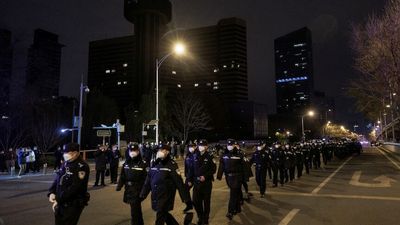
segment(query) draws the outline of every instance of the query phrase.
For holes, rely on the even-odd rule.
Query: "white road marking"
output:
[[[312,194],[316,194],[329,182],[332,177],[336,175],[336,174],[346,163],[350,161],[353,157],[352,156],[349,158],[339,167],[328,177],[316,188],[310,193]]]
[[[300,210],[301,209],[292,209],[284,218],[279,224],[280,225],[286,225],[290,223],[290,222],[294,217]]]
[[[359,181],[361,176],[362,171],[355,171],[353,175],[351,180],[349,182],[350,185],[363,187],[376,188],[384,188],[391,187],[391,182],[396,182],[395,180],[390,178],[386,176],[380,176],[372,180],[379,182],[380,183],[363,183]]]
[[[387,152],[382,151],[379,146],[378,151],[385,156],[388,160],[392,162],[392,164],[400,170],[400,166],[389,157],[388,156],[386,153]]]
[[[380,196],[374,196],[356,195],[352,195],[332,194],[314,194],[310,193],[292,192],[290,192],[270,191],[266,193],[266,196],[271,195],[286,196],[290,196],[311,197],[330,198],[351,199],[356,199],[373,200],[394,201],[400,201],[400,197]],[[213,188],[213,191],[220,192],[227,192],[230,190],[214,190]],[[259,193],[255,191],[254,192],[250,191],[251,193],[255,194]],[[268,198],[266,198],[265,201],[268,201]]]

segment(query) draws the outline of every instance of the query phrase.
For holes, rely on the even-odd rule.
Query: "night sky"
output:
[[[386,1],[382,0],[231,0],[171,0],[173,7],[173,21],[170,25],[176,28],[189,28],[201,26],[215,25],[220,18],[236,16],[247,20],[249,98],[254,101],[267,104],[271,113],[275,111],[274,59],[273,40],[278,37],[307,25],[312,30],[314,47],[314,77],[316,90],[325,91],[327,95],[335,97],[337,119],[350,125],[355,121],[351,101],[345,98],[343,89],[346,85],[346,81],[355,76],[355,72],[352,68],[351,52],[349,48],[350,24],[365,21],[371,13],[380,13]],[[34,29],[41,28],[59,35],[59,41],[66,46],[63,50],[62,61],[60,95],[71,96],[77,96],[80,77],[82,72],[86,78],[88,59],[88,42],[95,40],[129,35],[133,33],[133,26],[123,18],[123,0],[0,0],[0,28],[5,28],[12,31],[15,39],[16,56],[23,55],[18,49],[22,49],[32,43]],[[19,65],[15,62],[14,67]]]

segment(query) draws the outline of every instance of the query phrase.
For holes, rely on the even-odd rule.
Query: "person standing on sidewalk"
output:
[[[125,187],[123,201],[131,206],[131,225],[144,225],[141,203],[143,199],[140,198],[140,193],[145,181],[147,174],[148,168],[148,164],[142,157],[140,153],[139,148],[137,144],[133,144],[128,146],[128,155],[126,156],[126,160],[122,167],[121,172],[116,191],[120,191],[124,185]]]
[[[18,177],[19,177],[24,174],[25,174],[26,166],[26,157],[27,155],[26,148],[20,148],[18,151],[18,164],[20,169],[19,170]]]
[[[110,173],[111,183],[116,184],[117,184],[118,171],[119,161],[120,157],[121,159],[121,155],[117,145],[113,145],[111,151],[109,151],[109,155],[108,156],[110,168]]]
[[[106,150],[107,152],[107,146],[100,146],[96,152],[94,153],[95,159],[95,160],[96,180],[94,186],[98,186],[100,177],[101,177],[101,184],[102,186],[106,186],[104,180],[105,173],[107,161],[107,155]]]
[[[15,152],[12,148],[9,148],[7,152],[5,154],[6,163],[7,169],[11,176],[14,176],[15,170],[16,153]]]
[[[76,225],[83,210],[90,198],[87,188],[90,170],[88,164],[80,156],[79,149],[79,145],[75,143],[70,143],[63,146],[63,154],[64,162],[61,168],[57,173],[56,177],[47,195],[52,206],[55,218],[55,225]]]

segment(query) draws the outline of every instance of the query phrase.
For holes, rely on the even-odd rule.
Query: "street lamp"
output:
[[[302,128],[302,139],[304,142],[305,138],[304,125],[304,117],[307,116],[313,117],[315,113],[313,113],[315,112],[311,110],[307,112],[307,114],[301,116]]]
[[[81,76],[80,93],[80,98],[79,113],[78,130],[78,143],[81,149],[81,136],[82,120],[83,120],[82,115],[83,96],[83,92],[88,93],[90,91],[88,86],[84,86],[83,83],[83,79]]]
[[[173,51],[172,51],[160,59],[156,58],[156,126],[155,124],[156,132],[156,143],[158,146],[159,140],[159,70],[163,62],[170,56],[174,54],[179,55],[183,55],[185,52],[185,46],[181,43],[176,43],[174,47]]]
[[[64,133],[68,131],[71,132],[71,142],[74,142],[74,138],[73,131],[78,129],[76,128],[67,128],[59,130],[62,132],[60,133]]]

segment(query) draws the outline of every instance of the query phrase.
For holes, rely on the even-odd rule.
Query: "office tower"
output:
[[[134,72],[135,78],[135,82],[134,87],[136,98],[141,99],[142,94],[149,94],[154,93],[155,83],[155,60],[160,54],[160,39],[162,39],[164,34],[167,30],[166,25],[172,20],[172,6],[169,0],[125,0],[124,9],[124,15],[127,20],[134,24],[135,46],[136,46],[135,59],[135,68]],[[140,102],[136,104],[139,106]]]
[[[49,32],[41,29],[36,29],[34,32],[34,38],[33,43],[28,50],[28,57],[26,73],[26,86],[27,96],[34,98],[46,99],[56,97],[59,95],[60,68],[61,66],[61,52],[63,45],[58,42],[58,35]]]
[[[306,27],[275,39],[275,63],[276,85],[277,113],[302,114],[311,105],[311,101],[313,90],[313,71],[312,44],[311,31]]]
[[[219,21],[217,25],[190,29],[180,30],[172,33],[167,37],[163,47],[168,48],[168,43],[173,43],[176,39],[184,43],[187,48],[187,55],[178,58],[173,56],[169,58],[163,66],[160,79],[163,86],[167,86],[169,90],[173,92],[180,89],[189,90],[194,93],[211,94],[220,97],[223,102],[228,103],[248,100],[247,73],[247,47],[246,24],[244,20],[237,18],[227,18]]]
[[[116,38],[94,41],[90,42],[89,47],[88,83],[91,90],[96,90],[113,99],[117,104],[121,112],[128,105],[133,102],[137,102],[139,100],[135,94],[134,90],[135,88],[134,70],[135,56],[135,40],[134,36],[125,36]]]
[[[7,110],[10,100],[10,87],[11,83],[12,65],[13,50],[12,46],[11,37],[11,33],[9,30],[1,29],[0,30],[0,86],[0,119],[7,114]]]

